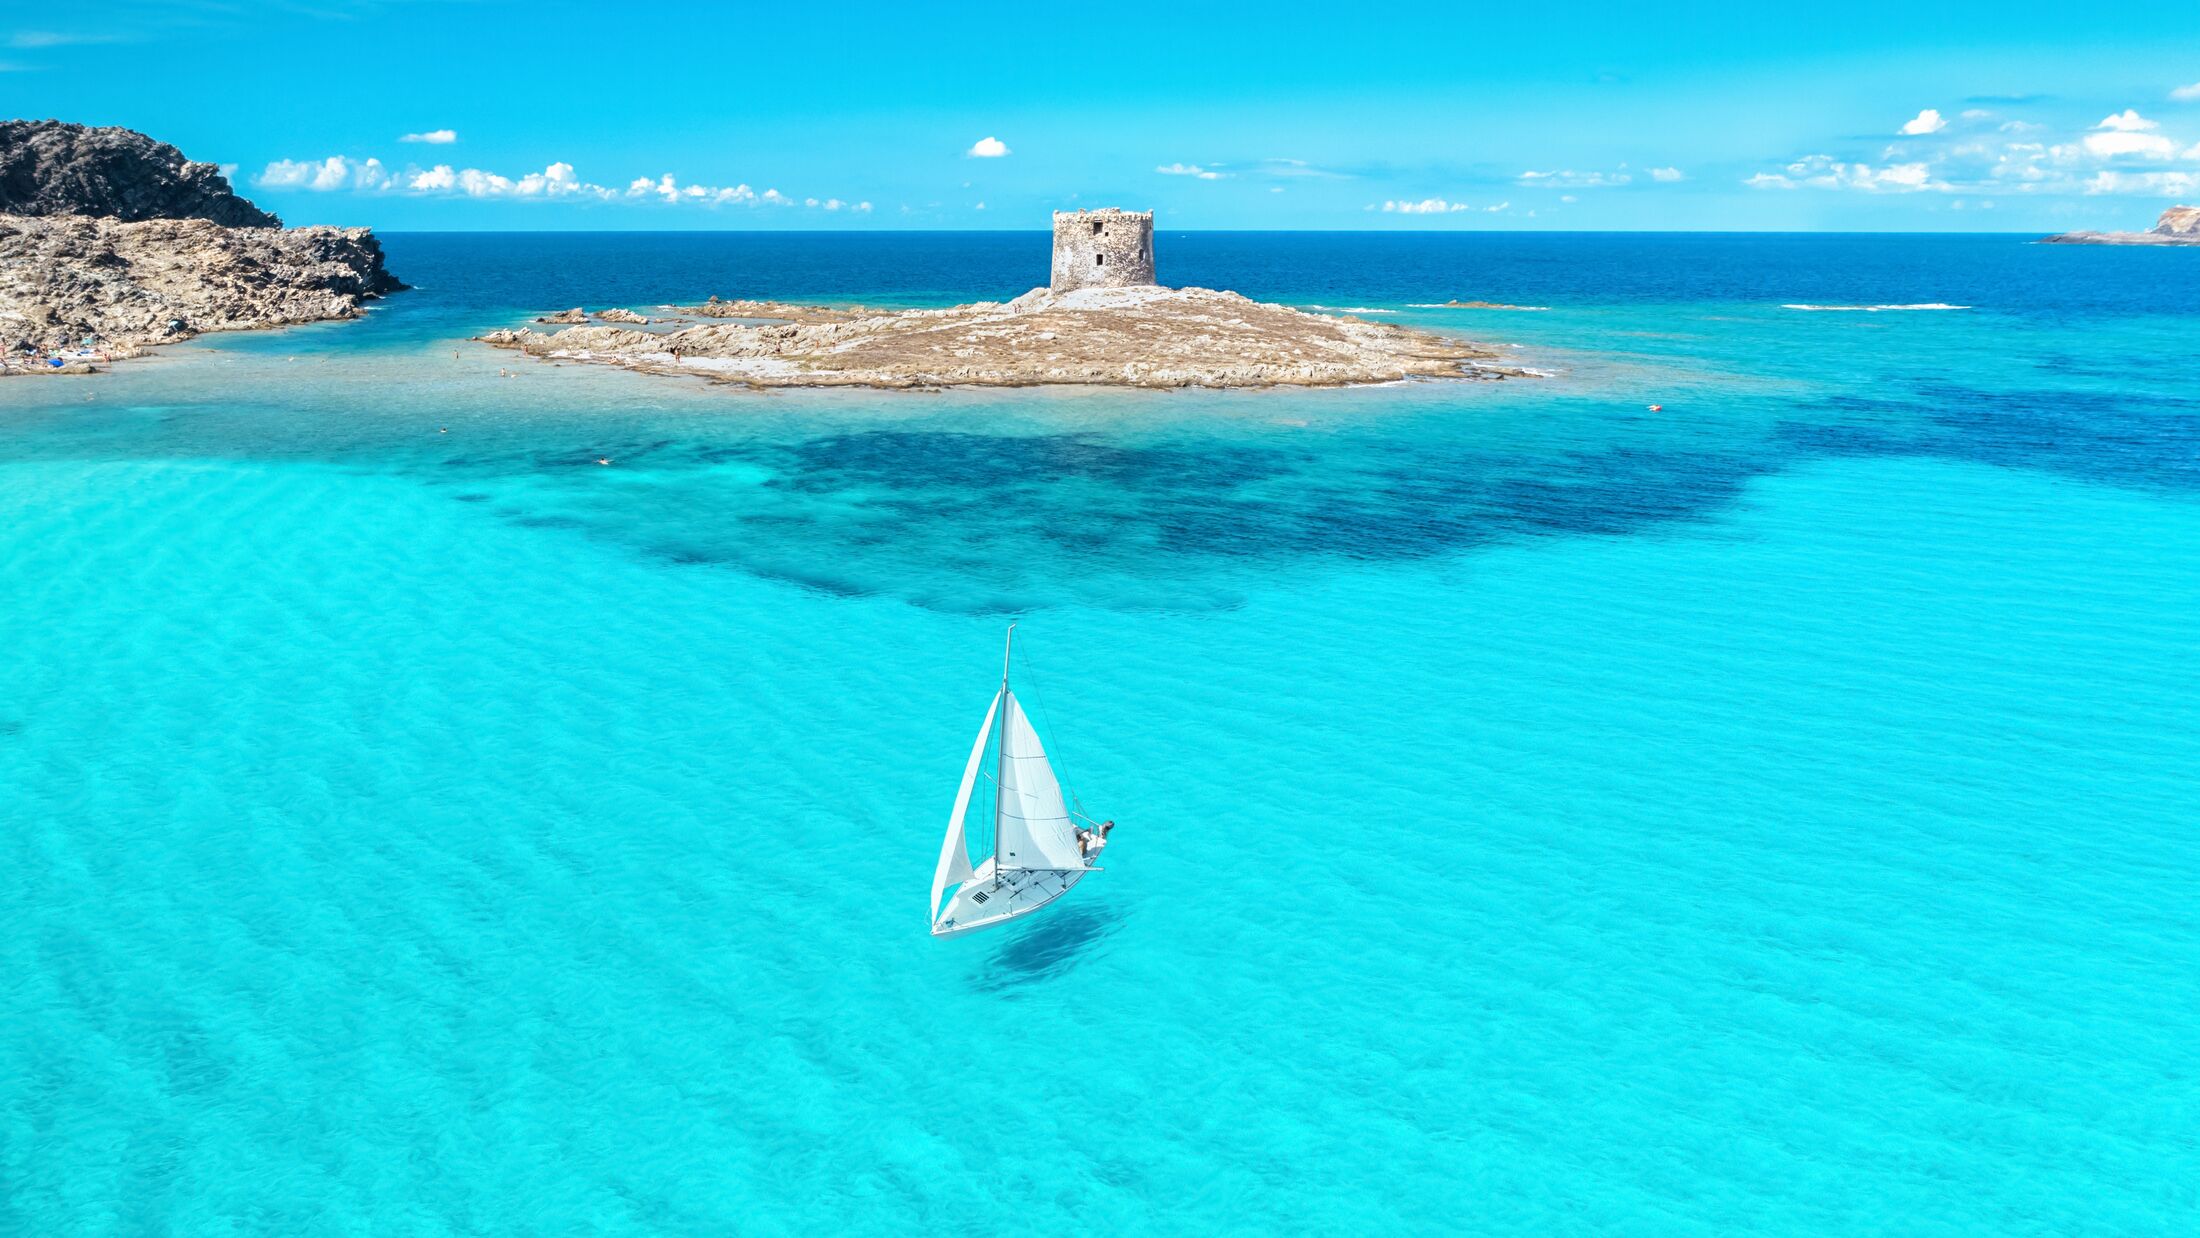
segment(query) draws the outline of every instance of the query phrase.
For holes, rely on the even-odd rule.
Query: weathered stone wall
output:
[[[1107,208],[1087,211],[1055,212],[1051,291],[1063,292],[1081,288],[1148,286],[1155,285],[1151,212],[1131,212]]]

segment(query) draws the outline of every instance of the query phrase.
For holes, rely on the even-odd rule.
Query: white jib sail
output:
[[[964,825],[965,816],[1004,690],[996,693],[975,741],[958,791],[932,886],[930,915],[936,919],[939,913],[942,894],[948,886],[971,880],[975,875],[968,858]]]
[[[1003,721],[1004,735],[999,773],[1000,791],[997,824],[997,871],[1018,869],[1079,870],[1086,868],[1063,794],[1036,733],[1013,693],[1004,690],[1006,705]]]

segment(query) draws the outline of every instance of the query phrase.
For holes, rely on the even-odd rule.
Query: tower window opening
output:
[[[1101,234],[1103,229],[1103,222],[1095,220],[1092,224],[1092,233],[1097,236]]]
[[[1095,266],[1104,265],[1105,258],[1105,254],[1095,254]]]

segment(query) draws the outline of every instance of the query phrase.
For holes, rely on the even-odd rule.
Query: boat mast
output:
[[[1005,809],[1005,786],[1009,719],[1008,712],[1009,671],[1015,625],[1013,621],[1009,626],[1004,648],[1004,662],[1000,693],[1002,704],[996,772],[996,806],[994,831],[995,845],[995,888],[1000,886],[1003,865],[999,832]]]

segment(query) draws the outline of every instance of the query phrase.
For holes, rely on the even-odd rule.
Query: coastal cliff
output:
[[[2200,246],[2200,206],[2173,206],[2162,213],[2153,229],[2146,232],[2074,232],[2044,238],[2042,243],[2065,244],[2196,246]]]
[[[0,337],[10,369],[81,371],[94,359],[133,355],[145,346],[184,340],[201,332],[258,328],[357,316],[363,301],[405,288],[386,268],[380,246],[367,228],[291,228],[235,193],[217,167],[188,160],[176,148],[123,128],[91,128],[54,121],[0,121]]]

